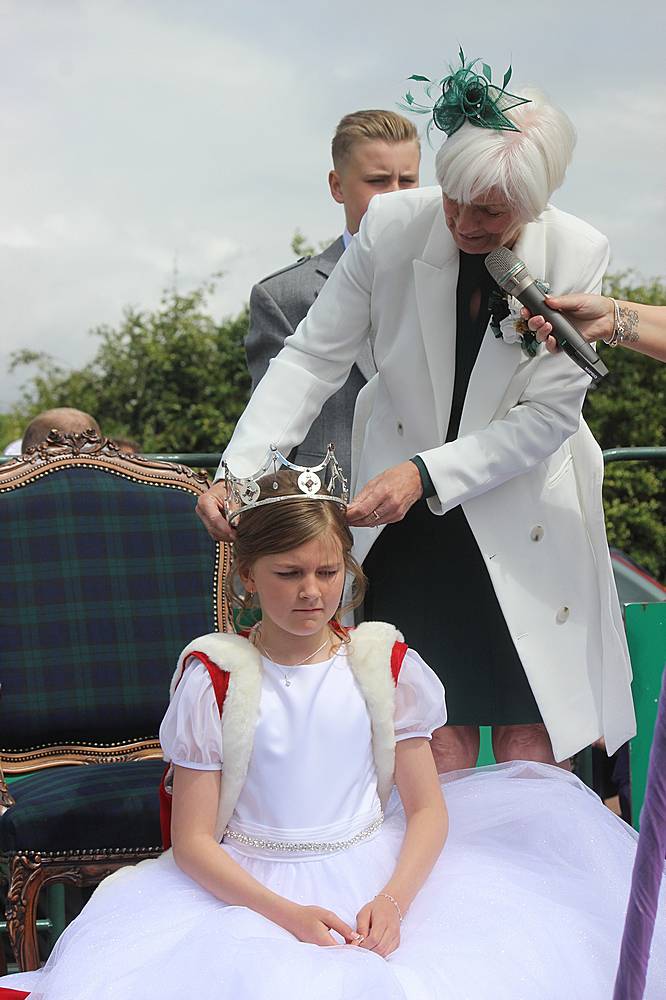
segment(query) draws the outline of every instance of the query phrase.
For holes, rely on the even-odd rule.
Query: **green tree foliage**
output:
[[[174,288],[165,291],[159,306],[152,313],[129,308],[118,328],[101,326],[91,332],[100,342],[93,360],[80,370],[66,371],[47,355],[22,352],[14,356],[13,365],[37,364],[37,371],[24,390],[22,399],[11,416],[22,427],[41,410],[59,406],[72,406],[89,412],[97,418],[106,436],[136,439],[144,452],[214,451],[223,449],[249,396],[250,383],[242,344],[248,327],[247,308],[235,317],[218,323],[207,313],[207,299],[214,286],[207,284],[183,295]]]
[[[0,452],[11,442],[21,437],[23,428],[23,425],[14,414],[0,414]]]
[[[297,258],[316,255],[326,249],[330,244],[334,242],[335,237],[319,242],[317,247],[313,244],[309,242],[307,237],[298,229],[296,229],[291,241],[291,250]]]
[[[666,446],[664,415],[666,411],[666,365],[623,348],[613,349],[597,345],[610,374],[595,391],[589,393],[584,408],[584,415],[602,448],[650,446]],[[666,580],[666,466],[647,463],[630,462],[607,465],[604,487],[604,501],[609,544],[622,549],[661,581]],[[641,284],[630,271],[606,276],[605,292],[615,298],[666,306],[666,284],[659,278]]]
[[[310,244],[306,236],[298,229],[296,229],[292,238],[291,245],[291,249],[294,255],[299,259],[305,256],[312,256],[317,252],[314,245]]]

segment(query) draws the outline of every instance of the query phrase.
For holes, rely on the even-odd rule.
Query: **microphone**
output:
[[[534,278],[530,275],[524,262],[506,247],[502,246],[487,255],[485,265],[490,274],[502,289],[519,300],[534,315],[542,315],[552,326],[552,333],[562,350],[597,383],[608,374],[608,370],[592,347],[561,313],[550,308],[544,301],[545,295]]]

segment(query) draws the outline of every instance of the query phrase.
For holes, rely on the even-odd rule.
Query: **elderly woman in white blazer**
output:
[[[251,476],[262,464],[271,441],[285,454],[302,441],[326,399],[341,386],[371,330],[378,373],[360,394],[355,415],[350,522],[355,525],[356,555],[369,570],[370,616],[393,621],[439,673],[446,687],[451,723],[433,735],[433,749],[441,771],[475,764],[479,724],[493,724],[495,758],[567,762],[570,755],[603,735],[609,754],[634,734],[630,666],[607,548],[601,499],[603,465],[600,450],[580,416],[589,379],[565,354],[551,355],[541,346],[529,354],[516,326],[519,303],[506,315],[483,265],[485,254],[506,244],[556,293],[599,290],[608,259],[608,240],[586,223],[547,204],[552,193],[562,182],[576,138],[569,119],[537,93],[523,92],[523,104],[506,113],[516,131],[479,128],[468,121],[445,141],[437,157],[438,186],[375,197],[361,227],[309,313],[272,363],[239,422],[223,458],[237,476]],[[217,484],[199,505],[199,514],[216,537],[231,537],[221,511],[222,484]]]

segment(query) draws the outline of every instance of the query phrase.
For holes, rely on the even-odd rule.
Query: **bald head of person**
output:
[[[96,420],[89,414],[74,408],[61,407],[45,411],[39,414],[33,419],[24,432],[21,449],[23,454],[44,442],[51,430],[56,430],[62,434],[84,433],[91,430],[101,437],[101,430]]]

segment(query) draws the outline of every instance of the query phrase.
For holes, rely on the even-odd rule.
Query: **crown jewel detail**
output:
[[[310,467],[301,466],[290,462],[279,450],[276,445],[272,444],[266,462],[252,477],[240,478],[234,476],[225,462],[224,467],[224,479],[226,487],[225,514],[227,521],[232,525],[245,511],[266,505],[296,499],[308,499],[334,502],[346,507],[348,500],[347,482],[335,456],[333,444],[329,444],[326,454],[320,464]],[[298,492],[278,495],[271,495],[280,488],[276,476],[282,468],[299,474],[296,480]],[[274,478],[268,487],[271,473]]]

